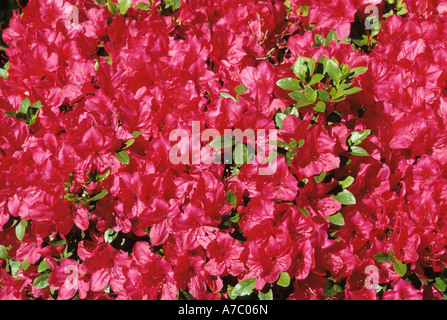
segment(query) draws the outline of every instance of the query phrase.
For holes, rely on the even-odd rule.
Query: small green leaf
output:
[[[1,68],[0,69],[0,77],[1,77],[5,80],[7,79],[9,75],[7,71],[5,69]]]
[[[299,7],[296,12],[298,16],[299,15],[304,17],[308,16],[309,11],[310,7],[306,5],[303,5]]]
[[[304,80],[306,76],[306,72],[308,71],[307,61],[308,62],[311,60],[309,58],[303,57],[299,57],[296,61],[292,66],[292,69],[298,79]]]
[[[339,181],[340,186],[344,189],[348,188],[354,181],[354,178],[352,176],[348,176],[348,177],[341,181]]]
[[[344,96],[345,95],[349,95],[354,94],[358,92],[362,91],[362,88],[358,87],[353,87],[348,89],[347,89],[343,91]]]
[[[407,265],[404,263],[398,260],[395,260],[393,263],[393,269],[402,277],[406,274],[407,270]]]
[[[221,92],[219,95],[219,98],[227,98],[232,99],[236,104],[237,100],[237,99],[230,94],[225,92]]]
[[[338,284],[330,280],[328,281],[327,281],[323,287],[323,295],[326,296],[331,297],[336,295],[341,292],[343,292],[343,288]]]
[[[20,268],[21,262],[17,260],[10,259],[9,261],[9,265],[10,271],[13,276],[16,276]]]
[[[280,113],[276,113],[275,116],[275,125],[280,129],[282,129],[283,125],[283,121],[287,116],[286,114]]]
[[[309,217],[310,216],[309,211],[305,208],[300,208],[298,207],[299,210],[307,217]]]
[[[120,13],[120,9],[119,8],[115,3],[110,0],[108,0],[107,3],[109,11],[113,14],[111,15],[115,15],[119,13]]]
[[[385,252],[382,251],[377,253],[373,256],[375,260],[377,260],[379,262],[386,263],[393,262],[395,258],[394,257],[394,256]]]
[[[233,137],[229,136],[221,136],[216,138],[211,141],[210,146],[214,148],[224,149],[232,146],[235,144],[235,141]]]
[[[256,280],[256,278],[248,278],[236,284],[232,291],[232,295],[235,296],[243,296],[248,295],[252,293],[255,286]]]
[[[239,96],[244,94],[247,88],[247,87],[242,84],[241,84],[235,87],[236,94],[237,92],[236,98],[236,100]]]
[[[230,218],[229,221],[233,223],[238,223],[240,219],[241,218],[239,214],[236,214]]]
[[[104,232],[104,241],[107,242],[111,243],[117,237],[118,233],[116,232],[111,228],[110,228]]]
[[[307,63],[308,65],[309,75],[312,76],[313,76],[313,75],[315,71],[315,57],[314,57]]]
[[[433,284],[437,289],[444,292],[447,288],[447,285],[441,277],[437,277],[436,276],[435,281]]]
[[[328,216],[327,217],[328,220],[333,224],[339,226],[343,226],[345,223],[343,216],[339,211],[338,213]]]
[[[97,201],[101,199],[107,195],[108,193],[108,191],[106,190],[102,190],[93,197],[88,200],[91,201]]]
[[[305,96],[306,100],[310,101],[311,103],[315,103],[315,102],[317,98],[317,93],[312,87],[308,85],[305,89]]]
[[[264,293],[260,291],[258,292],[258,296],[259,300],[273,300],[273,293],[271,288],[267,293]]]
[[[308,84],[308,85],[312,85],[311,86],[316,84],[321,81],[324,77],[324,75],[322,74],[317,74],[313,76],[311,80]]]
[[[129,164],[130,159],[128,153],[126,151],[122,150],[115,152],[115,156],[119,162],[120,162],[127,165],[128,164]]]
[[[130,7],[132,3],[132,0],[119,0],[118,3],[118,7],[121,14],[125,15]]]
[[[22,241],[24,237],[27,225],[28,225],[28,221],[26,220],[22,220],[17,225],[15,229],[15,233],[18,240]]]
[[[40,273],[46,270],[50,269],[50,265],[46,263],[45,259],[41,261],[38,266],[38,272]]]
[[[331,98],[329,93],[325,90],[321,89],[316,90],[317,92],[318,98],[323,101],[328,102],[329,102]]]
[[[8,250],[5,246],[1,245],[0,246],[0,259],[4,259],[3,260],[7,258],[8,256],[7,250]]]
[[[180,293],[182,293],[183,297],[184,296],[186,300],[198,300],[195,298],[189,293],[183,290],[179,289]]]
[[[353,78],[362,73],[366,72],[369,69],[366,67],[356,67],[358,68],[354,68],[350,70],[350,78]]]
[[[354,196],[349,190],[345,189],[342,190],[342,191],[335,195],[332,195],[333,198],[339,202],[344,205],[352,205],[356,204],[356,200]]]
[[[305,94],[301,92],[292,92],[288,95],[293,99],[297,101],[296,107],[303,107],[309,105],[313,103],[312,101],[307,100]]]
[[[234,208],[236,208],[237,204],[237,198],[235,194],[232,190],[230,190],[226,193],[225,198],[225,199],[228,204],[233,205]]]
[[[48,243],[52,246],[56,246],[55,247],[59,246],[64,245],[66,244],[66,240],[62,239],[58,239],[60,240],[53,240],[49,242],[51,243]]]
[[[316,174],[314,177],[314,178],[317,183],[321,183],[325,178],[327,176],[327,172],[325,171],[324,171],[320,173],[321,174],[317,176]]]
[[[298,91],[303,90],[303,88],[300,81],[294,78],[284,78],[282,79],[281,79],[276,82],[277,86],[285,90],[294,91]]]
[[[355,156],[369,156],[369,153],[364,149],[360,147],[356,146],[352,146],[351,148],[351,152],[350,153]]]
[[[123,143],[122,149],[125,149],[130,147],[135,141],[135,140],[136,139],[132,138],[127,141]]]
[[[49,273],[44,273],[38,276],[38,277],[34,279],[33,284],[34,287],[40,289],[42,289],[48,286],[49,285],[48,281],[49,277]]]
[[[327,59],[326,66],[327,72],[332,79],[333,79],[336,84],[339,84],[342,75],[338,65],[335,61]]]
[[[290,284],[291,279],[290,278],[289,274],[287,272],[281,271],[280,274],[279,279],[277,281],[277,285],[283,287],[288,287]]]
[[[318,101],[316,105],[313,108],[314,111],[319,112],[324,112],[326,110],[326,106],[325,102],[321,101]]]
[[[371,131],[370,129],[366,129],[365,131],[361,132],[356,131],[351,133],[350,137],[348,139],[348,145],[353,146],[355,146],[361,143],[364,139],[370,135]]]
[[[29,98],[25,98],[20,105],[19,110],[19,112],[26,114],[28,110],[29,106],[30,108],[31,103]]]

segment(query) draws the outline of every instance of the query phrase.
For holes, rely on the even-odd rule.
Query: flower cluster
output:
[[[428,1],[352,0],[245,0],[30,0],[21,15],[16,11],[3,35],[8,61],[0,76],[0,299],[235,299],[242,294],[261,299],[444,299],[447,286],[447,130],[447,46],[447,0]],[[170,141],[170,133],[178,128],[191,132],[193,122],[200,123],[201,130],[212,128],[224,134],[224,129],[277,129],[275,169],[271,175],[259,175],[260,162],[250,148],[250,140],[237,141],[256,161],[239,164],[211,163],[171,163],[169,153],[176,141]],[[377,7],[379,27],[367,28],[370,5]]]

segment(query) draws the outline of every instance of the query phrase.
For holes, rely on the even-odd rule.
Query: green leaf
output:
[[[308,85],[305,89],[305,96],[306,100],[310,101],[311,103],[315,103],[315,102],[317,98],[317,93],[312,87]]]
[[[9,111],[5,111],[4,113],[9,116],[14,117],[12,118],[16,118],[16,113],[14,112]]]
[[[225,198],[225,199],[228,204],[233,205],[234,208],[236,208],[237,204],[237,198],[235,194],[232,190],[230,190],[226,193]]]
[[[125,15],[130,7],[132,3],[132,0],[119,0],[118,3],[118,7],[121,14]]]
[[[362,73],[366,72],[369,69],[366,67],[356,67],[358,68],[354,68],[350,70],[350,78],[353,78]]]
[[[339,211],[338,213],[328,216],[327,217],[328,220],[333,224],[339,226],[343,226],[345,223],[343,216]]]
[[[181,1],[179,0],[163,0],[164,4],[165,4],[166,8],[172,8],[173,11],[175,11],[179,9],[181,5]]]
[[[127,141],[123,143],[122,149],[124,149],[129,148],[133,143],[134,145],[135,140],[136,139],[132,138]]]
[[[1,259],[5,260],[8,256],[7,250],[8,250],[5,246],[1,245],[0,246],[0,259]]]
[[[219,95],[219,98],[227,98],[232,99],[236,104],[237,100],[237,99],[230,94],[225,92],[221,92]]]
[[[298,16],[299,15],[304,17],[308,16],[309,10],[310,8],[306,5],[302,5],[302,6],[298,8],[296,12]]]
[[[292,92],[288,95],[293,99],[297,101],[296,107],[301,107],[309,105],[313,103],[312,101],[307,100],[305,95],[301,92]]]
[[[10,271],[13,276],[16,276],[20,268],[21,262],[17,260],[10,259],[9,262]]]
[[[447,288],[447,285],[445,281],[440,277],[436,277],[435,280],[435,282],[433,284],[437,289],[444,292]]]
[[[17,225],[15,229],[15,233],[18,240],[22,241],[24,237],[27,225],[28,225],[28,221],[26,220],[22,220]]]
[[[336,295],[341,292],[343,292],[343,288],[338,284],[330,280],[328,281],[327,281],[323,287],[323,295],[326,296],[331,297]]]
[[[180,293],[182,293],[182,294],[185,298],[187,300],[198,300],[189,293],[183,290],[179,289]]]
[[[136,4],[135,9],[139,9],[149,11],[151,10],[151,7],[147,4],[143,2],[140,2]]]
[[[354,94],[363,90],[362,88],[358,87],[354,87],[343,91],[344,96],[345,95],[349,95]]]
[[[271,288],[267,293],[264,293],[260,291],[258,292],[258,296],[259,300],[273,300],[273,293]]]
[[[20,105],[19,110],[19,112],[26,114],[28,110],[29,106],[30,108],[31,103],[29,98],[25,98]]]
[[[322,74],[318,74],[314,75],[311,79],[311,81],[307,84],[310,85],[314,85],[321,81],[324,77],[324,75]]]
[[[379,262],[386,263],[393,262],[395,258],[391,253],[389,254],[388,254],[385,252],[382,251],[377,253],[373,256],[375,260],[376,260]]]
[[[369,153],[364,149],[360,147],[356,146],[352,146],[351,148],[351,152],[350,153],[355,156],[369,156]]]
[[[247,88],[247,87],[242,84],[241,84],[235,87],[236,94],[237,92],[236,99],[241,95],[244,94]]]
[[[370,129],[366,129],[364,132],[360,132],[356,131],[351,133],[350,137],[348,139],[348,145],[351,146],[355,146],[361,143],[364,139],[370,135],[371,131]]]
[[[325,171],[324,171],[319,174],[321,175],[316,176],[315,174],[314,178],[317,183],[321,183],[325,178],[327,176],[327,172]]]
[[[106,190],[102,190],[93,197],[88,200],[91,201],[97,201],[101,199],[107,195],[108,193],[108,191]]]
[[[113,14],[111,15],[115,15],[119,13],[120,13],[120,9],[119,8],[115,3],[110,0],[108,0],[107,3],[109,11]]]
[[[119,162],[120,162],[127,165],[128,164],[129,164],[130,159],[128,153],[126,151],[122,150],[115,152],[115,156]]]
[[[326,66],[327,72],[332,79],[333,79],[336,84],[340,84],[341,74],[342,76],[341,71],[339,68],[338,64],[332,60],[327,59]]]
[[[232,291],[232,295],[237,297],[238,296],[243,296],[248,295],[252,293],[255,286],[256,280],[256,278],[248,278],[236,284]]]
[[[5,69],[1,68],[0,69],[0,77],[1,77],[6,80],[7,79],[9,75],[7,71]]]
[[[277,86],[285,90],[294,91],[298,91],[303,90],[303,88],[300,81],[294,78],[284,78],[282,79],[281,79],[276,82]]]
[[[111,228],[110,228],[104,232],[104,241],[107,242],[111,243],[117,237],[118,233],[116,232]]]
[[[314,111],[319,112],[324,112],[326,110],[326,106],[325,102],[321,101],[318,101],[314,107],[313,108]]]
[[[229,136],[221,136],[216,138],[211,141],[210,146],[214,148],[224,149],[232,146],[235,144],[235,141],[233,137]]]
[[[404,263],[398,260],[395,260],[393,263],[393,269],[402,277],[406,274],[407,270],[407,265]]]
[[[241,218],[239,214],[236,214],[230,218],[229,221],[233,223],[238,223],[240,219]]]
[[[56,246],[55,247],[59,246],[64,245],[66,244],[66,240],[62,239],[58,239],[60,240],[53,240],[49,242],[51,243],[48,243],[52,246]]]
[[[352,205],[356,204],[356,200],[354,196],[349,190],[345,189],[342,190],[342,191],[335,195],[332,195],[333,198],[339,202],[344,205]]]
[[[46,270],[50,269],[50,265],[46,263],[45,259],[41,261],[38,266],[38,272],[40,273]]]
[[[331,98],[329,93],[325,90],[321,89],[320,89],[316,90],[316,91],[319,99],[326,102],[329,102]]]
[[[309,211],[305,208],[300,208],[298,207],[299,210],[307,217],[309,217],[310,216]]]
[[[48,286],[49,285],[48,281],[49,277],[49,273],[44,273],[38,276],[38,277],[34,279],[33,284],[34,287],[40,289],[42,289]]]
[[[275,116],[275,125],[280,129],[282,129],[283,125],[283,121],[287,116],[286,114],[280,113],[276,113]]]
[[[344,189],[348,188],[354,181],[354,178],[352,176],[348,176],[348,177],[341,181],[339,181],[340,186]]]
[[[289,274],[287,272],[281,271],[280,274],[279,278],[276,283],[277,283],[278,286],[284,287],[288,287],[290,284],[291,279],[290,278]]]
[[[292,69],[298,79],[304,80],[306,76],[306,72],[308,71],[307,61],[308,62],[311,60],[309,58],[303,57],[299,57],[296,61],[292,66]]]

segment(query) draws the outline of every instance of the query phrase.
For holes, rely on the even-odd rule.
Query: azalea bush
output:
[[[447,66],[447,0],[418,1],[414,0],[245,0],[30,0],[23,10],[15,12],[2,36],[7,46],[0,81],[0,299],[377,299],[445,299],[447,286]],[[172,162],[171,151],[178,141],[169,138],[174,129],[192,133],[193,123],[200,123],[200,130],[216,129],[221,137],[199,142],[198,152],[210,158],[209,145],[214,148],[213,158],[233,149],[239,161]],[[225,130],[268,130],[277,134],[267,136],[265,162],[250,139],[225,135]],[[269,175],[259,173],[259,168],[275,164]],[[192,153],[190,143],[178,150]]]

